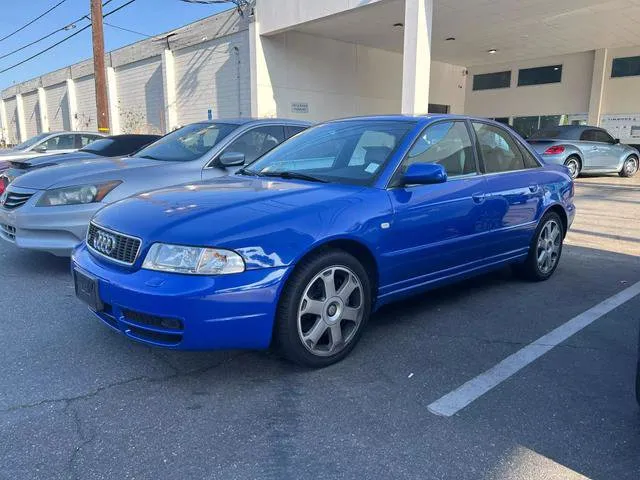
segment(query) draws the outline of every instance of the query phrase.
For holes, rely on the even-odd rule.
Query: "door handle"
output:
[[[530,192],[533,193],[537,193],[539,190],[539,185],[538,185],[533,184],[528,187]]]
[[[598,149],[598,147],[597,146],[593,146],[591,150],[593,151],[597,151]]]
[[[474,203],[479,204],[483,203],[485,200],[485,194],[483,193],[474,193],[473,195],[472,193],[472,198],[474,202]]]

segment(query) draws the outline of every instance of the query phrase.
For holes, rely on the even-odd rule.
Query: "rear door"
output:
[[[538,214],[543,205],[543,187],[537,181],[537,176],[531,173],[541,166],[531,153],[513,136],[506,130],[498,126],[474,120],[473,125],[480,152],[481,165],[485,176],[487,193],[485,215],[486,228],[492,232],[486,242],[487,256],[514,256],[527,250],[535,228]]]

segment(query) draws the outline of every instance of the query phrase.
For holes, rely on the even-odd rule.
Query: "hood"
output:
[[[12,163],[15,168],[22,169],[41,168],[47,166],[56,165],[68,161],[97,159],[101,157],[93,153],[87,152],[74,152],[76,153],[71,153],[51,155],[47,155],[36,157],[12,161]]]
[[[142,238],[147,242],[159,241],[190,245],[236,245],[246,239],[268,235],[275,231],[287,230],[290,224],[301,226],[307,225],[309,234],[316,225],[325,223],[324,217],[334,215],[351,204],[346,199],[365,187],[296,181],[229,176],[210,181],[178,186],[139,194],[105,207],[93,218],[97,223],[110,229]]]
[[[159,165],[172,163],[139,158],[126,157],[122,158],[106,158],[98,157],[98,159],[71,161],[44,169],[37,169],[17,178],[12,185],[21,188],[40,190],[91,183],[95,181],[105,181],[104,174],[113,174],[111,179],[121,179],[121,172],[128,170],[157,167]]]
[[[0,152],[0,161],[11,161],[30,158],[42,155],[36,152],[26,151],[11,150],[7,150],[9,151],[4,151]]]

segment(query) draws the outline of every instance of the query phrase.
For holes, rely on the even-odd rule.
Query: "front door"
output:
[[[482,258],[482,249],[475,238],[483,232],[484,227],[482,223],[485,187],[483,177],[478,174],[475,154],[467,124],[463,121],[443,121],[427,127],[403,162],[390,185],[389,194],[393,209],[393,219],[382,248],[391,285],[386,287],[390,290],[400,290],[426,284],[433,280],[452,275],[471,266]],[[444,166],[448,176],[446,183],[430,185],[403,185],[402,175],[412,163],[437,163]]]

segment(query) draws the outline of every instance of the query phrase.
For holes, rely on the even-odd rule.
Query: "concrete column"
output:
[[[24,107],[23,98],[21,94],[16,94],[16,102],[17,118],[19,138],[20,142],[23,142],[27,140],[27,134],[26,121],[24,111]]]
[[[260,4],[258,3],[257,7],[256,21],[249,24],[250,50],[251,112],[251,117],[274,117],[278,115],[277,106],[274,96],[274,90],[266,60],[265,51],[270,48],[272,40],[260,34],[259,12]]]
[[[73,79],[66,79],[67,89],[67,95],[69,119],[69,124],[72,131],[78,130],[77,126],[78,122],[78,116],[77,101],[75,83]]]
[[[606,48],[597,50],[595,52],[591,90],[589,105],[588,120],[588,124],[594,126],[599,126],[603,107],[604,93],[604,89],[608,64],[608,51]]]
[[[48,120],[48,111],[46,93],[45,89],[42,87],[37,88],[38,98],[38,105],[40,125],[43,132],[49,132],[50,128]]]
[[[165,49],[162,55],[163,88],[164,94],[164,110],[165,128],[168,133],[179,125],[178,120],[176,86],[175,63],[174,55],[172,51],[168,49]]]
[[[405,0],[404,44],[403,63],[402,98],[402,114],[416,114],[428,112],[431,57],[431,39],[433,4],[433,0]]]
[[[9,132],[8,127],[5,101],[0,97],[0,142],[4,141],[5,144],[9,142],[8,133]]]
[[[116,71],[113,67],[107,67],[106,71],[107,77],[108,105],[110,124],[110,135],[118,135],[121,133],[120,122],[120,115],[118,98]]]

